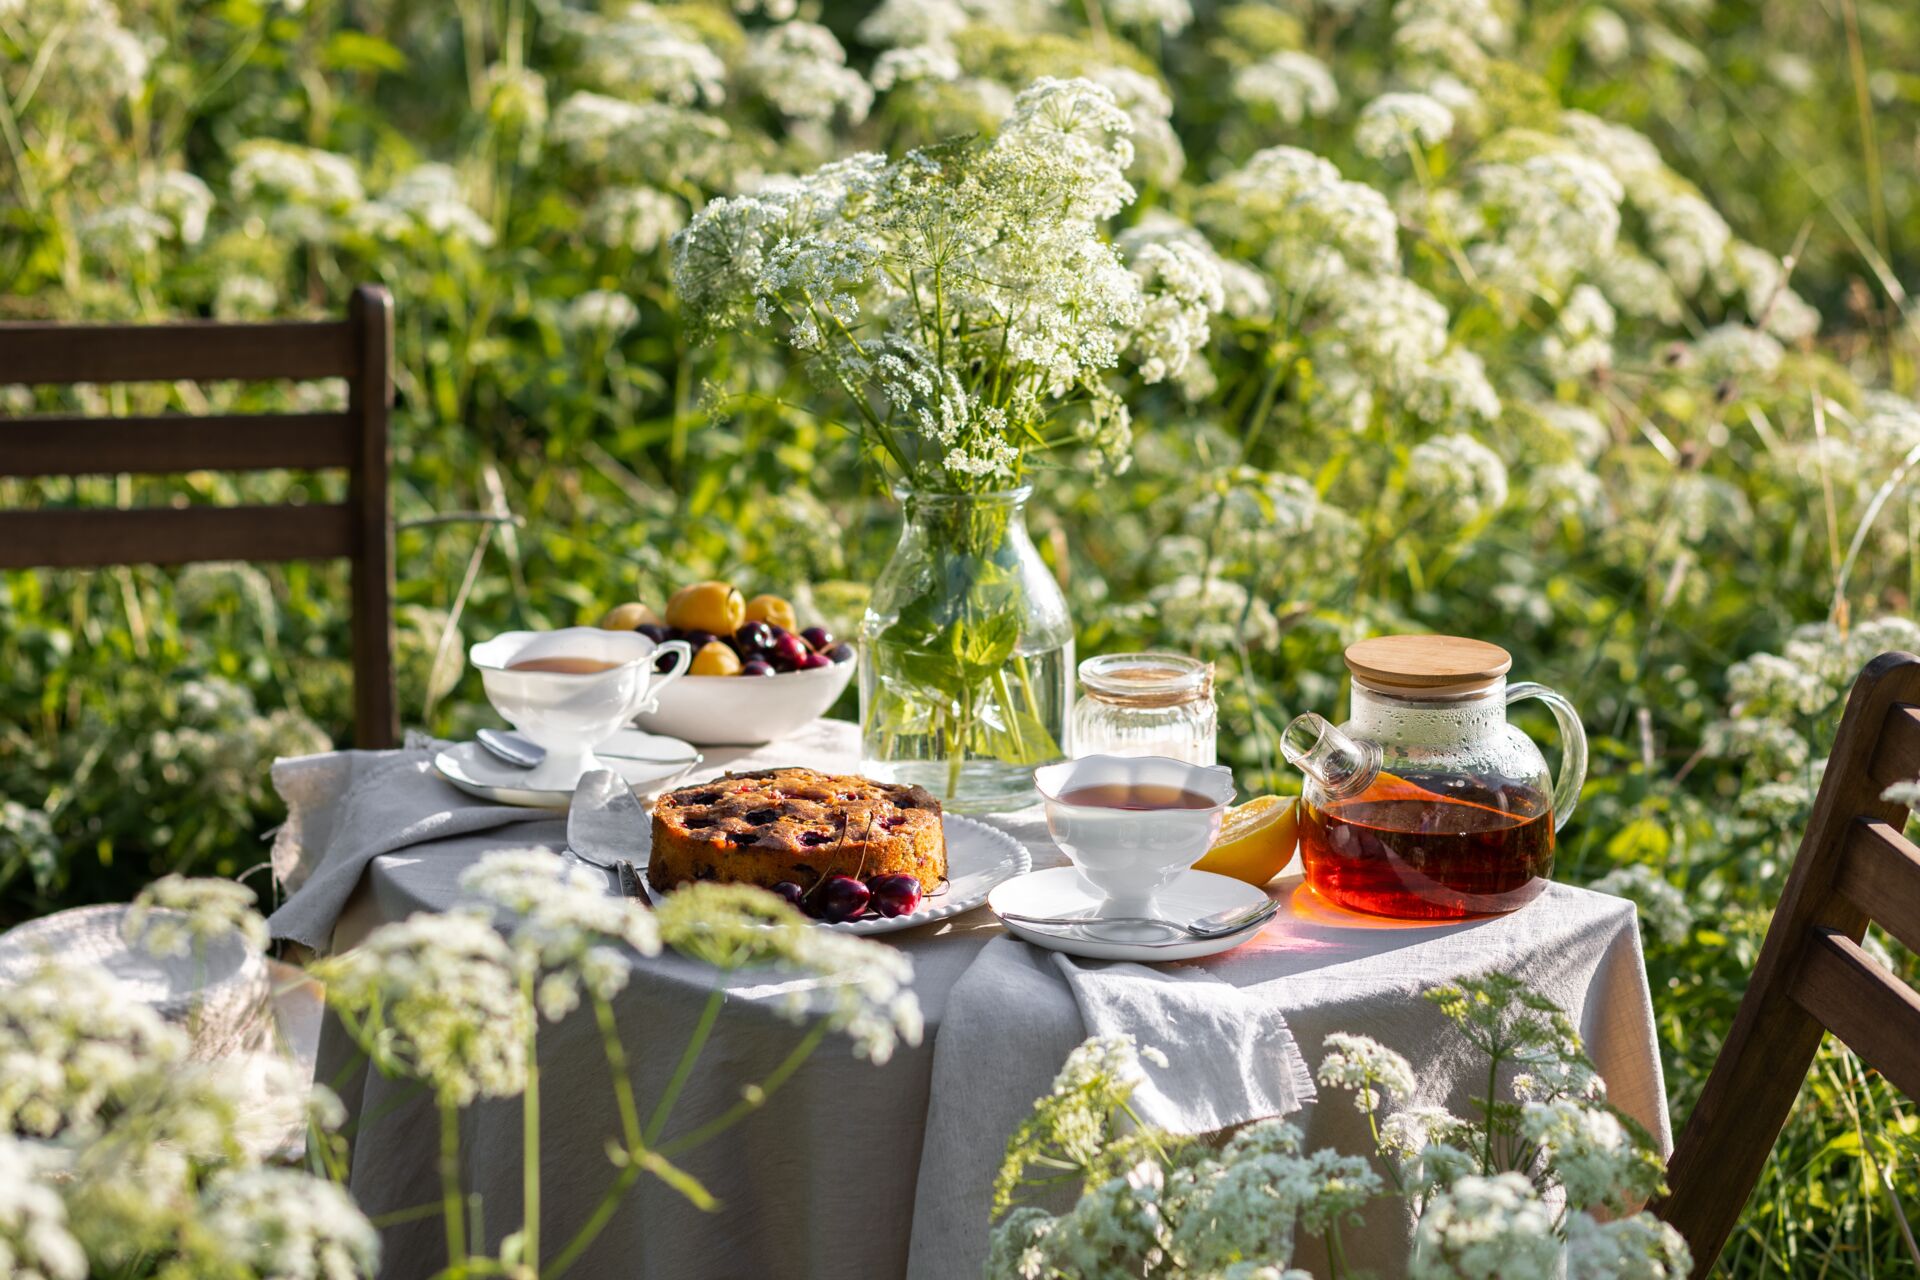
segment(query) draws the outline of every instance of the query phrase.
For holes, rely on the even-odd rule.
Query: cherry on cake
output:
[[[878,783],[861,777],[828,775],[804,768],[783,768],[736,774],[675,789],[654,803],[647,877],[651,888],[662,893],[699,880],[747,883],[770,889],[787,882],[808,891],[832,876],[869,880],[888,875],[912,875],[927,893],[936,890],[948,873],[940,802],[923,787]]]

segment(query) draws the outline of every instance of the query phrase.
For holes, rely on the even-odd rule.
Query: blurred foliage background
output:
[[[863,147],[890,151],[994,123],[1034,76],[1102,75],[1137,118],[1139,200],[1114,229],[1118,241],[1197,223],[1229,279],[1268,298],[1217,320],[1201,377],[1124,387],[1133,409],[1133,466],[1103,480],[1067,464],[1041,473],[1031,527],[1073,602],[1082,654],[1152,645],[1195,651],[1221,666],[1222,749],[1249,789],[1298,789],[1273,752],[1274,729],[1300,710],[1339,711],[1342,645],[1379,629],[1432,629],[1492,638],[1583,708],[1596,760],[1558,872],[1640,900],[1677,1119],[1683,1117],[1743,989],[1852,673],[1882,648],[1920,649],[1915,311],[1906,291],[1920,280],[1920,11],[1902,0],[1624,0],[1603,4],[1356,0],[1186,5],[1183,0],[999,0],[564,6],[556,0],[0,0],[0,319],[116,320],[330,314],[362,280],[396,293],[400,689],[406,724],[453,736],[492,719],[462,656],[468,641],[504,628],[570,625],[707,575],[795,596],[802,614],[849,632],[897,530],[897,511],[802,370],[745,337],[689,345],[670,283],[671,234],[701,205]],[[161,870],[237,875],[259,865],[278,813],[268,763],[346,738],[349,710],[344,571],[328,565],[0,576],[0,925],[73,903],[125,899]],[[1729,1274],[1895,1275],[1920,1266],[1907,1218],[1920,1206],[1920,1117],[1847,1054],[1830,1046],[1723,1268]],[[1279,144],[1320,154],[1394,210],[1393,275],[1438,298],[1446,351],[1408,385],[1401,315],[1355,320],[1299,279],[1299,257],[1344,229],[1260,213],[1257,154]],[[1571,149],[1627,175],[1605,243],[1507,279],[1527,210],[1493,178]],[[32,390],[0,368],[0,412],[187,410],[329,404],[338,388],[187,386]],[[0,506],[277,499],[325,491],[313,476],[0,482]],[[1371,102],[1405,92],[1448,106],[1452,132],[1418,146],[1361,142]],[[1542,188],[1543,237],[1566,233],[1588,192]],[[1632,126],[1658,154],[1568,115]],[[1909,977],[1914,958],[1874,942]]]

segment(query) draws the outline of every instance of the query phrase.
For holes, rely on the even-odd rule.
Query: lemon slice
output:
[[[1226,811],[1219,836],[1204,857],[1193,868],[1228,876],[1261,887],[1281,871],[1295,853],[1297,830],[1296,803],[1293,797],[1263,795]]]

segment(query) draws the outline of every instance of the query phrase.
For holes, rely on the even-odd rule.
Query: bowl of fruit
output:
[[[819,625],[800,627],[792,605],[777,595],[746,597],[729,583],[706,580],[677,590],[658,615],[643,602],[628,602],[611,609],[598,623],[603,629],[638,631],[657,641],[684,640],[694,649],[687,675],[660,691],[657,708],[635,721],[646,732],[676,737],[698,746],[759,745],[791,733],[827,712],[853,678],[855,649]]]

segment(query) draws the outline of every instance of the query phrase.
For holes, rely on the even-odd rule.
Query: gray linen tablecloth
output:
[[[977,1275],[986,1249],[988,1189],[1006,1139],[1088,1028],[1057,956],[1009,938],[986,909],[885,938],[911,955],[928,1035],[876,1069],[830,1038],[760,1112],[682,1161],[722,1202],[712,1215],[643,1179],[572,1273],[592,1277],[961,1277]],[[1220,996],[1294,1036],[1309,1063],[1318,1063],[1325,1034],[1341,1030],[1373,1035],[1413,1060],[1424,1101],[1466,1108],[1485,1071],[1419,993],[1440,982],[1500,970],[1519,974],[1570,1012],[1618,1104],[1670,1145],[1663,1084],[1633,906],[1623,900],[1559,885],[1511,916],[1436,926],[1409,926],[1330,910],[1289,874],[1270,888],[1288,907],[1256,940],[1218,957],[1161,971],[1223,990]],[[542,1032],[544,1238],[563,1240],[592,1207],[612,1173],[600,1152],[617,1127],[597,1029],[578,1015]],[[438,1199],[437,1117],[418,1088],[370,1073],[335,1024],[323,1033],[319,1078],[339,1090],[355,1119],[351,1190],[374,1216],[419,1208]],[[348,947],[380,923],[452,905],[459,872],[491,848],[564,845],[564,823],[555,815],[490,825],[472,813],[458,834],[370,858],[331,933],[334,948]],[[761,972],[724,979],[730,997],[666,1132],[684,1132],[726,1111],[744,1084],[766,1077],[803,1033],[776,1015],[781,977]],[[716,981],[714,970],[679,956],[644,959],[617,1009],[642,1107],[659,1095]],[[462,1165],[495,1236],[519,1218],[520,1118],[517,1103],[479,1104],[462,1118]],[[750,751],[708,751],[708,773],[788,762],[845,771],[854,765],[853,726],[825,721],[793,739]],[[1348,1242],[1351,1263],[1399,1275],[1410,1224],[1394,1204],[1381,1200]],[[428,1215],[386,1230],[386,1276],[430,1275],[445,1259],[439,1219]],[[1218,1029],[1160,1045],[1174,1065],[1154,1087],[1177,1095],[1160,1104],[1181,1116],[1181,1067],[1193,1074],[1235,1051],[1233,1021],[1223,1018]],[[1293,1116],[1312,1144],[1365,1152],[1367,1135],[1344,1094],[1332,1094]],[[335,819],[309,813],[276,848],[276,874],[290,886],[314,874],[314,834]],[[381,762],[318,756],[275,768],[283,794],[325,795],[318,769],[362,776]],[[993,819],[1030,847],[1036,868],[1065,863],[1036,808]],[[1132,967],[1074,964],[1083,984],[1128,981]],[[297,894],[275,924],[313,925]],[[1275,1111],[1287,1111],[1285,1072],[1274,1069]]]

